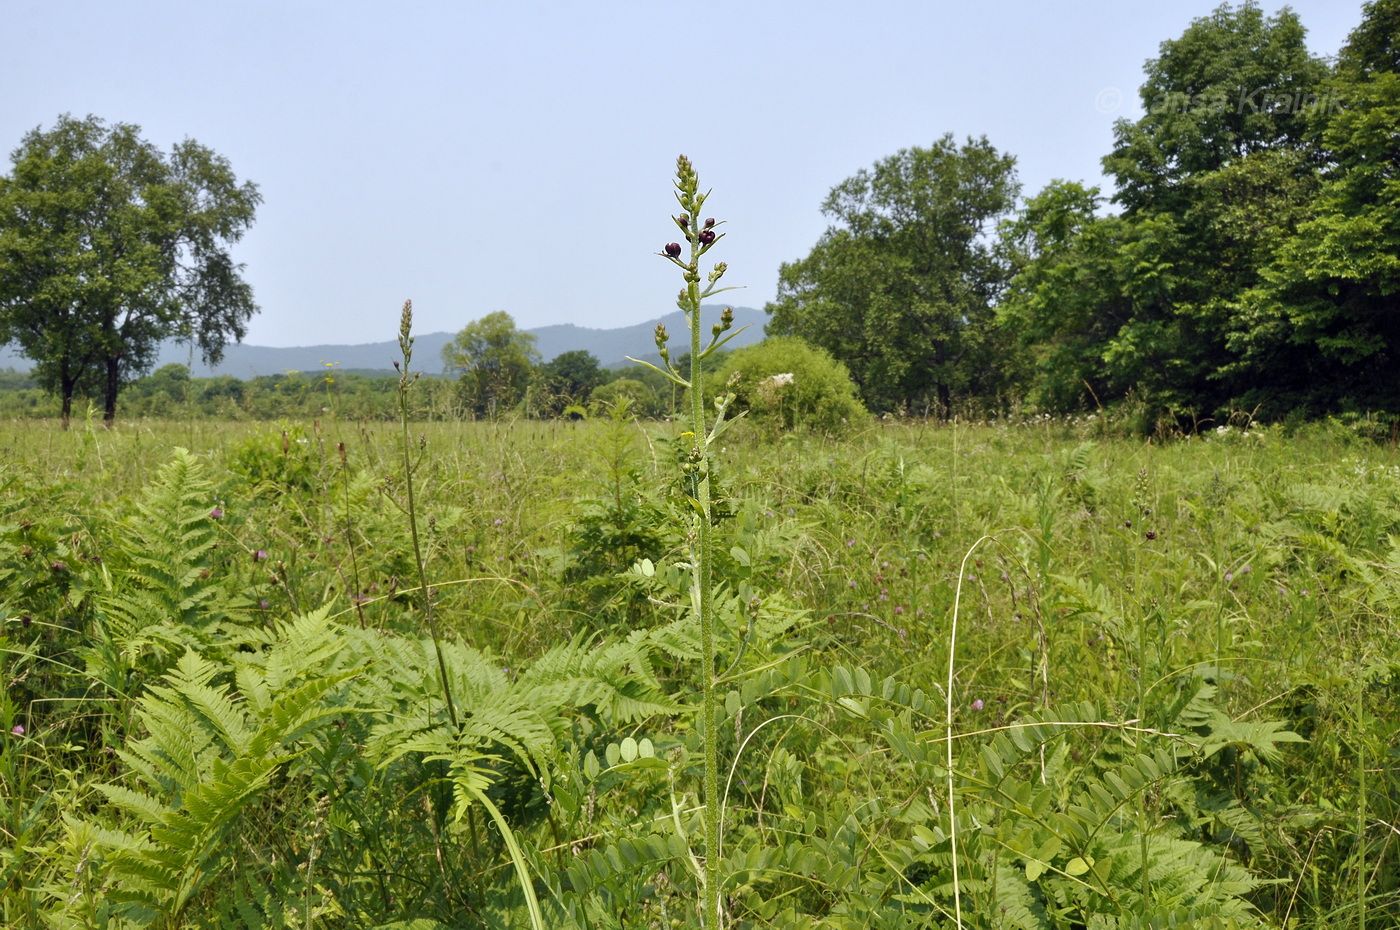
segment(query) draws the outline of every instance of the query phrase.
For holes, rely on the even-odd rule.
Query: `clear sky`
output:
[[[271,346],[392,339],[402,298],[413,297],[420,331],[453,330],[494,309],[508,310],[523,327],[565,322],[602,328],[638,322],[671,311],[678,281],[655,253],[672,235],[670,175],[677,152],[689,153],[713,194],[712,213],[730,223],[721,256],[747,290],[730,295],[734,303],[760,307],[773,296],[779,263],[803,256],[826,226],[818,206],[832,184],[902,147],[928,144],[945,132],[987,135],[994,145],[1017,156],[1026,194],[1057,177],[1099,182],[1115,116],[1135,116],[1142,66],[1159,44],[1214,7],[1214,0],[1046,2],[866,2],[432,3],[6,0],[0,75],[0,147],[10,152],[24,132],[67,112],[138,124],[163,149],[187,135],[227,156],[240,177],[257,182],[266,201],[238,252],[261,307],[246,341]],[[1295,1],[1315,53],[1333,55],[1360,17],[1360,0]]]

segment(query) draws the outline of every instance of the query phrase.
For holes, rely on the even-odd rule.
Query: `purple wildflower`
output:
[[[972,710],[978,712],[982,711],[984,707],[984,701],[980,698],[973,700],[971,706]]]
[[[219,520],[224,516],[224,511],[221,507],[217,505],[210,510],[209,515],[210,519]]]
[[[25,735],[27,729],[21,724],[17,723],[11,728],[11,733],[15,736],[21,737]]]

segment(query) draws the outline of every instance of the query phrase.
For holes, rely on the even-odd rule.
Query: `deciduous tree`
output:
[[[65,423],[79,387],[102,394],[106,422],[114,420],[120,386],[150,369],[162,340],[177,339],[197,343],[206,362],[218,362],[228,341],[240,341],[257,306],[230,249],[250,227],[261,198],[254,183],[238,181],[226,159],[189,138],[166,153],[140,137],[139,126],[64,115],[50,131],[37,128],[26,135],[12,156],[12,173],[0,179],[0,341],[14,342],[33,360],[42,383],[60,394]]]
[[[443,360],[448,373],[457,375],[459,396],[464,406],[476,416],[495,417],[519,404],[525,397],[539,363],[534,336],[518,330],[512,317],[504,311],[496,311],[468,324],[443,348]]]
[[[923,412],[934,406],[946,414],[955,395],[994,392],[1001,369],[992,321],[994,300],[1005,283],[1005,268],[988,233],[1013,208],[1019,188],[1013,156],[1000,153],[983,137],[958,145],[949,133],[927,148],[907,148],[835,186],[822,207],[833,223],[806,258],[781,266],[777,299],[765,309],[773,315],[767,331],[776,335],[797,335],[822,348],[847,365],[868,405],[877,410],[908,409]]]

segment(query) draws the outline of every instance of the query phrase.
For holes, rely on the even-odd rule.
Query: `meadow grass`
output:
[[[1165,854],[1147,840],[1172,830],[1264,880],[1240,891],[1257,926],[1390,926],[1400,914],[1400,621],[1400,454],[1327,428],[1234,430],[1163,444],[1099,436],[1094,422],[1023,424],[876,424],[845,440],[735,429],[716,449],[716,572],[726,587],[726,727],[733,727],[724,829],[727,913],[736,925],[1022,926],[1073,926],[1078,903],[1046,904],[1052,878],[1071,890],[1097,882],[1090,861],[1038,832],[1102,767],[1145,758],[1158,735],[1188,750],[1117,803],[1140,860]],[[128,694],[109,698],[80,658],[103,570],[143,489],[181,446],[207,468],[217,521],[215,566],[257,627],[328,606],[346,627],[412,632],[421,588],[406,519],[397,423],[310,423],[125,422],[110,431],[30,421],[0,424],[0,522],[11,568],[0,580],[7,664],[6,743],[6,926],[33,924],[52,901],[64,844],[58,813],[90,817],[100,808],[86,783],[122,777],[108,747],[136,738]],[[579,636],[618,639],[681,621],[684,585],[665,590],[666,566],[685,562],[685,540],[666,527],[678,454],[672,425],[622,420],[411,424],[408,442],[426,575],[441,630],[512,670]],[[510,816],[558,925],[645,926],[688,920],[685,855],[651,865],[630,845],[671,824],[698,849],[697,799],[677,776],[700,762],[693,718],[662,714],[605,734],[590,726],[562,738],[552,773],[537,772],[495,803]],[[460,860],[484,871],[441,912],[524,914],[511,894],[510,858],[493,855],[485,826],[471,819]],[[1072,734],[1026,747],[1024,789],[991,778],[998,742],[1090,701]],[[353,835],[355,844],[410,842],[370,833],[328,800],[330,827],[309,821],[281,854],[306,860],[309,836]],[[1155,900],[1163,883],[1146,867],[1098,877]],[[252,824],[275,825],[288,798],[274,795],[241,814]],[[950,852],[965,865],[951,890],[933,878]],[[643,736],[668,763],[632,773]],[[687,706],[693,687],[662,666],[659,676]],[[324,900],[313,925],[356,925]],[[1203,688],[1215,716],[1194,718],[1184,709]],[[849,880],[834,865],[840,843],[852,843]],[[611,866],[588,857],[624,847]],[[583,905],[585,887],[610,903]],[[957,652],[948,652],[956,601]],[[297,894],[331,897],[314,883]]]

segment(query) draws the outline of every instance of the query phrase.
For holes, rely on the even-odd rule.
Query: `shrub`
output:
[[[731,384],[736,397],[732,410],[747,410],[754,421],[785,429],[803,428],[830,434],[845,433],[868,417],[846,367],[826,352],[794,337],[770,337],[761,343],[733,352],[719,373],[717,384]]]
[[[316,486],[316,469],[311,442],[304,428],[298,425],[289,425],[284,422],[280,431],[264,431],[249,437],[232,448],[229,458],[229,467],[232,472],[254,486],[270,486],[285,490],[308,490]]]
[[[631,378],[620,378],[599,386],[592,391],[589,405],[594,414],[605,413],[624,401],[633,415],[645,417],[657,416],[661,412],[656,392],[644,382]]]

